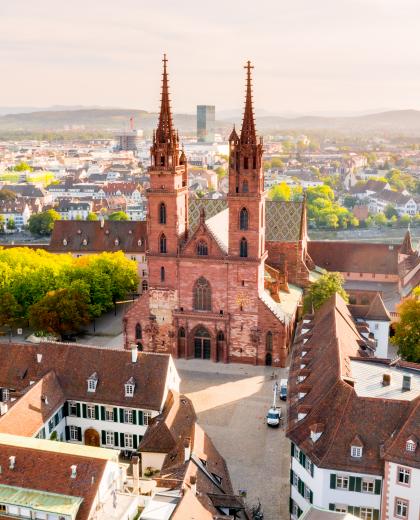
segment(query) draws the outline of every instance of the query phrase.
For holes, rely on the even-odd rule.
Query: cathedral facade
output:
[[[140,350],[169,353],[175,357],[208,359],[217,362],[234,362],[285,366],[303,286],[309,283],[309,259],[306,252],[306,215],[304,203],[278,203],[267,201],[264,189],[263,142],[256,134],[252,101],[251,64],[246,65],[246,95],[242,128],[238,134],[234,127],[229,138],[229,191],[225,200],[189,199],[187,160],[173,124],[169,96],[167,61],[164,57],[161,105],[158,126],[153,135],[153,144],[151,148],[150,187],[147,192],[148,202],[147,229],[147,258],[149,274],[149,290],[139,298],[124,317],[125,349],[137,346]]]

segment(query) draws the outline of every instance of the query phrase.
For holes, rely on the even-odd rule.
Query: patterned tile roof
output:
[[[299,240],[299,236],[302,206],[301,202],[266,201],[266,241],[276,241],[291,242]],[[190,199],[189,204],[189,219],[190,227],[193,231],[199,223],[200,211],[204,207],[206,220],[229,207],[227,199]]]

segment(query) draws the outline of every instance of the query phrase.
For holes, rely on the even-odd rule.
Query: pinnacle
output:
[[[162,86],[161,95],[161,104],[158,127],[156,133],[158,141],[162,143],[166,143],[171,141],[173,136],[173,127],[169,93],[169,85],[167,67],[167,60],[165,53],[162,61],[163,61]]]
[[[244,112],[242,127],[241,132],[241,142],[245,144],[257,144],[253,107],[252,85],[251,70],[253,67],[250,61],[248,61],[244,68],[246,69],[246,94]]]

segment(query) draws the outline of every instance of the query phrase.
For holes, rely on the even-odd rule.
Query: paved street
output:
[[[274,380],[270,379],[273,371],[279,379],[287,376],[287,369],[277,369],[244,365],[227,365],[198,360],[175,360],[182,380],[181,391],[192,399],[198,416],[198,421],[210,436],[218,449],[225,458],[229,468],[235,492],[241,489],[247,490],[247,503],[253,505],[259,497],[263,506],[265,520],[285,519],[288,515],[289,477],[289,444],[284,435],[284,428],[272,429],[265,424],[265,415],[271,403]],[[283,410],[285,412],[285,404],[281,401]]]

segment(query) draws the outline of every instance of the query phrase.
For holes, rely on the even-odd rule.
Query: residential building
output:
[[[75,201],[64,199],[59,201],[58,206],[54,208],[63,220],[86,220],[90,212],[92,212],[93,204],[91,201]]]
[[[409,520],[418,518],[419,511],[418,496],[411,487],[416,482],[419,462],[418,417],[420,406],[420,365],[394,360],[373,358],[369,351],[369,340],[363,333],[365,326],[355,320],[343,299],[336,293],[312,315],[305,315],[297,330],[290,367],[288,389],[288,416],[287,437],[291,440],[290,501],[291,518],[297,518],[300,512],[306,512],[311,505],[344,513],[348,512],[364,520],[403,518]]]
[[[3,219],[2,224],[6,233],[16,231],[20,231],[27,225],[32,212],[29,206],[22,197],[20,197],[12,201],[0,200],[0,215]]]

